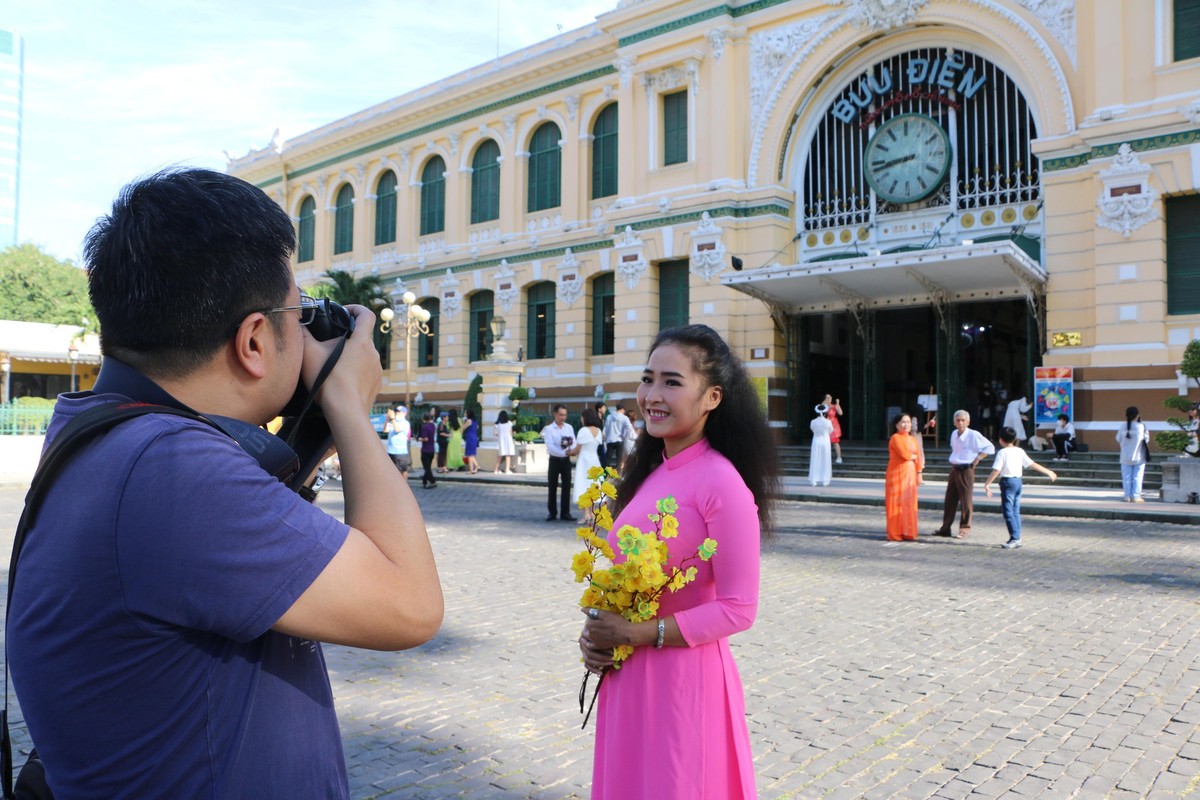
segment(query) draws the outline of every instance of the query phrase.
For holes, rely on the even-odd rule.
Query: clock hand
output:
[[[879,169],[883,170],[899,164],[914,160],[918,155],[914,153],[906,156],[894,159],[883,164]]]

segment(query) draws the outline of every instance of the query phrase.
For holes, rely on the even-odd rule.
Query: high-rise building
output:
[[[10,31],[0,29],[0,250],[17,244],[18,201],[21,147],[23,67],[23,42],[19,35]]]

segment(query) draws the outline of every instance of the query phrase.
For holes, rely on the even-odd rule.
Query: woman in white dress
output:
[[[589,407],[584,409],[581,415],[581,425],[576,437],[576,445],[573,452],[577,457],[572,480],[572,490],[573,500],[577,501],[591,483],[587,475],[589,468],[601,466],[598,449],[601,439],[601,425],[599,417],[595,410]]]
[[[495,427],[498,446],[498,455],[496,467],[494,472],[498,474],[502,472],[510,473],[514,471],[515,444],[513,436],[513,424],[510,420],[506,410],[500,410]]]
[[[832,476],[831,443],[831,436],[833,432],[833,425],[827,416],[829,407],[822,403],[816,406],[814,411],[817,415],[810,424],[813,435],[810,457],[809,479],[812,486],[828,486]]]

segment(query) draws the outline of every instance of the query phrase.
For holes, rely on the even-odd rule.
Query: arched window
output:
[[[420,225],[420,235],[426,235],[443,231],[445,226],[445,161],[439,156],[434,156],[426,164],[422,171],[421,184]]]
[[[397,179],[394,171],[388,170],[383,173],[377,183],[376,196],[375,245],[396,242],[397,204]]]
[[[491,338],[490,325],[493,315],[494,305],[493,292],[489,290],[483,290],[470,295],[469,330],[469,349],[468,356],[470,361],[476,361],[485,360],[488,354],[488,345]]]
[[[526,339],[528,345],[526,355],[528,359],[555,358],[555,283],[547,281],[532,285],[528,291],[528,309]]]
[[[434,367],[438,365],[438,328],[440,312],[440,301],[435,298],[427,298],[420,301],[420,306],[430,313],[430,317],[427,323],[429,333],[418,336],[417,341],[417,350],[416,367]]]
[[[298,262],[305,262],[313,260],[315,256],[315,215],[316,205],[313,196],[306,196],[300,205],[298,229]]]
[[[471,224],[499,219],[500,169],[500,149],[494,140],[488,139],[478,146],[472,160],[471,211],[470,220]]]
[[[341,187],[336,196],[334,243],[334,254],[350,252],[353,248],[354,221],[353,217],[354,205],[354,190],[348,183]]]
[[[592,355],[612,355],[615,350],[615,284],[614,273],[608,272],[598,275],[592,282]]]
[[[527,212],[534,212],[559,206],[561,202],[561,149],[559,143],[561,136],[559,128],[553,122],[546,122],[535,130],[530,144]]]
[[[602,110],[595,120],[592,131],[592,175],[591,198],[596,199],[617,194],[618,156],[618,140],[617,136],[618,110],[617,103],[611,103]]]

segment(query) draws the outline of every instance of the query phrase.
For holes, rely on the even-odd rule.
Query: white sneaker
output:
[[[837,458],[835,462],[836,464],[841,465],[843,462],[841,458]]]

